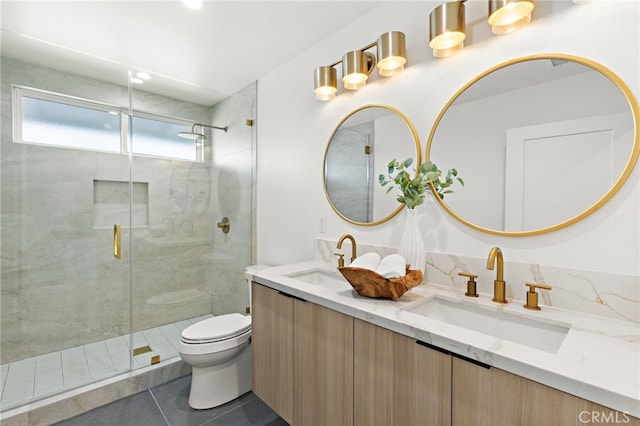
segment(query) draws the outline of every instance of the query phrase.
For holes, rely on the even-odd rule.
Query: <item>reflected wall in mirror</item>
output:
[[[493,67],[472,80],[457,92],[442,110],[430,134],[426,154],[428,159],[439,164],[453,163],[464,172],[465,187],[454,197],[440,204],[456,219],[476,229],[498,235],[515,236],[533,235],[553,231],[579,221],[599,208],[614,195],[630,174],[637,160],[639,151],[638,129],[639,109],[633,94],[621,79],[605,67],[592,61],[568,55],[548,54],[516,59]]]
[[[330,204],[336,213],[345,220],[354,224],[367,226],[380,224],[394,217],[403,207],[392,194],[386,194],[386,189],[377,184],[377,175],[386,172],[388,162],[395,158],[401,161],[410,157],[414,157],[414,164],[421,164],[421,146],[416,130],[407,117],[394,107],[380,104],[369,104],[352,111],[338,124],[330,138],[325,151],[323,176],[325,193]]]

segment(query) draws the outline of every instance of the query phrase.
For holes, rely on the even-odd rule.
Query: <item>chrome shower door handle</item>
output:
[[[113,254],[116,259],[120,259],[121,257],[121,229],[120,225],[116,224],[114,224],[113,243]]]

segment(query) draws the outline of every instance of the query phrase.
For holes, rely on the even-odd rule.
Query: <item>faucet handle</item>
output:
[[[340,253],[334,253],[337,257],[338,255],[338,268],[344,267],[344,254]]]
[[[478,297],[478,296],[476,288],[476,283],[475,279],[477,278],[477,275],[469,273],[463,272],[461,272],[457,274],[468,278],[467,285],[467,291],[464,296],[473,297]]]
[[[524,307],[531,310],[541,310],[538,304],[538,294],[536,291],[537,287],[539,289],[551,290],[553,288],[550,286],[545,284],[531,283],[524,284],[529,287],[526,297],[527,297]]]

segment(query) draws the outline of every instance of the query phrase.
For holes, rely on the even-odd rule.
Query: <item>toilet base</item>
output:
[[[192,377],[189,398],[189,406],[194,409],[206,409],[213,408],[233,400],[251,390],[252,382],[252,345],[248,343],[237,356],[224,363],[207,367],[192,367]]]

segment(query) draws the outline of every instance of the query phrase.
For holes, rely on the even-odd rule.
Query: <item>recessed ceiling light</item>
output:
[[[140,79],[145,80],[145,81],[151,79],[151,75],[149,73],[141,71],[139,71],[135,73],[135,76]]]
[[[202,0],[183,0],[184,4],[188,7],[192,9],[198,9],[202,8],[203,3]]]
[[[131,80],[132,83],[137,84],[143,84],[144,82],[145,81],[138,77],[132,77]]]

